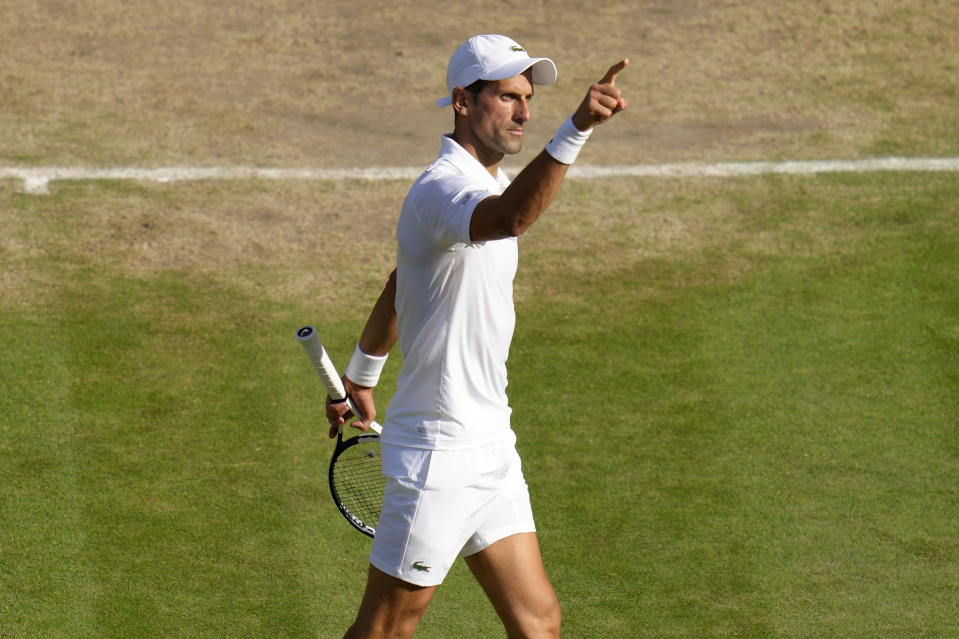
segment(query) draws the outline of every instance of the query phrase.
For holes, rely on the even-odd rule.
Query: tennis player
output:
[[[397,227],[397,265],[374,307],[344,375],[344,386],[365,416],[352,424],[364,431],[376,414],[372,393],[391,346],[398,340],[405,360],[382,429],[383,471],[388,480],[383,508],[372,546],[366,591],[348,638],[411,637],[436,589],[460,555],[490,599],[511,638],[556,638],[560,631],[560,608],[541,558],[528,493],[510,424],[506,362],[515,322],[511,285],[517,268],[517,240],[549,205],[593,128],[628,107],[614,81],[629,60],[613,65],[538,155],[511,183],[500,168],[502,157],[522,150],[535,85],[551,85],[557,78],[556,66],[549,58],[531,58],[520,44],[502,35],[478,35],[467,40],[451,56],[447,72],[448,94],[437,102],[454,110],[454,131],[442,138],[440,156],[415,182],[404,201]],[[327,401],[331,437],[352,415],[344,405]]]

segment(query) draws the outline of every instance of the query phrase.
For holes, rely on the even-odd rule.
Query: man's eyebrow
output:
[[[505,90],[500,93],[503,95],[513,97],[524,97],[528,100],[533,98],[535,94],[533,90],[527,93],[523,93],[518,91]]]

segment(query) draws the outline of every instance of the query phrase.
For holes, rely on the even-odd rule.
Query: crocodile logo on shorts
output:
[[[412,569],[421,572],[430,572],[430,566],[424,565],[422,561],[417,561],[412,564]]]

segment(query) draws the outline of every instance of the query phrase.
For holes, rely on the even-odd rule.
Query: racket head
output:
[[[375,536],[375,529],[382,505],[386,481],[381,469],[380,444],[380,435],[369,433],[355,436],[345,440],[340,432],[329,467],[329,485],[333,499],[341,513],[359,531],[371,537]]]

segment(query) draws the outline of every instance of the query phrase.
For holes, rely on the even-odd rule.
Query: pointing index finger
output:
[[[600,81],[600,84],[605,84],[614,85],[617,76],[629,63],[628,57],[610,67],[604,76]]]

